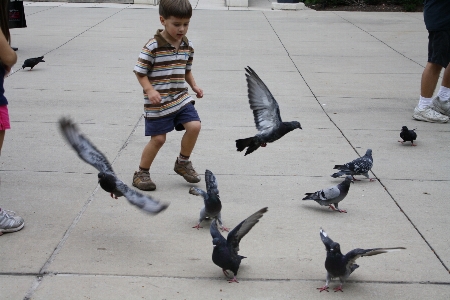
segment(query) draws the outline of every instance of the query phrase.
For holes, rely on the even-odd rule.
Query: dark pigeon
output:
[[[279,139],[289,132],[297,128],[302,129],[300,123],[296,121],[288,122],[282,122],[279,107],[277,102],[265,84],[254,71],[249,66],[245,69],[247,72],[246,76],[247,82],[250,107],[253,111],[255,124],[257,129],[259,132],[253,137],[236,140],[237,151],[242,151],[247,148],[245,155],[252,153],[260,147],[265,147],[269,143],[273,142]]]
[[[23,64],[22,67],[23,69],[27,67],[30,67],[30,71],[40,62],[46,62],[43,60],[44,56],[40,56],[42,57],[30,58],[26,59]]]
[[[62,118],[59,121],[61,133],[77,153],[80,158],[97,169],[99,172],[98,177],[98,181],[101,187],[106,191],[110,193],[111,197],[118,197],[123,196],[132,204],[147,212],[156,214],[164,210],[168,207],[168,204],[163,204],[151,197],[142,194],[136,191],[131,189],[125,184],[117,178],[109,162],[106,158],[84,135],[80,133],[76,125],[70,119]]]
[[[201,228],[200,223],[206,219],[217,219],[220,225],[222,230],[229,231],[229,229],[223,226],[221,215],[221,211],[222,205],[220,200],[218,186],[216,178],[210,170],[205,171],[206,192],[198,188],[194,187],[190,187],[189,193],[198,196],[202,196],[204,200],[204,206],[200,212],[200,217],[197,225],[192,228]]]
[[[405,142],[409,141],[411,142],[411,146],[417,146],[414,144],[414,140],[416,140],[417,136],[417,132],[416,134],[415,129],[411,130],[407,130],[409,129],[405,126],[403,126],[401,131],[400,133],[400,137],[404,140],[402,141],[397,141],[403,144]]]
[[[353,182],[351,175],[347,175],[344,181],[335,186],[320,190],[314,193],[306,193],[307,196],[301,200],[313,200],[323,206],[328,206],[333,210],[345,213],[347,213],[347,211],[338,208],[338,203],[344,199],[347,195],[350,187],[350,183]]]
[[[228,281],[238,283],[236,276],[242,259],[247,258],[238,254],[240,241],[252,228],[259,220],[268,209],[266,206],[250,216],[238,225],[230,232],[229,232],[226,241],[217,228],[217,225],[215,221],[212,222],[210,228],[210,232],[213,239],[214,251],[213,249],[212,260],[216,265],[222,268],[224,275],[228,277],[228,273],[227,270],[231,270],[234,274],[233,278]]]
[[[336,292],[339,291],[343,292],[342,287],[345,282],[352,272],[360,266],[354,263],[359,257],[376,255],[378,254],[401,250],[407,248],[401,247],[390,248],[354,249],[344,255],[341,252],[339,243],[337,243],[330,239],[327,234],[323,229],[320,229],[320,237],[325,246],[327,252],[327,256],[325,262],[325,267],[327,271],[326,283],[323,287],[319,288],[320,292],[324,290],[328,292],[329,282],[334,278],[339,277],[341,284],[333,290]]]
[[[334,168],[339,170],[339,172],[330,175],[335,178],[339,177],[343,175],[351,175],[354,181],[360,181],[354,178],[354,175],[362,175],[369,179],[370,181],[374,181],[375,179],[370,178],[368,173],[371,169],[373,165],[372,150],[368,149],[363,157],[358,158],[350,162],[343,165],[335,165]]]

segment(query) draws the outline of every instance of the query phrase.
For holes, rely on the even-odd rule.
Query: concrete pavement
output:
[[[212,245],[207,223],[199,231],[190,228],[196,224],[202,200],[188,193],[190,185],[172,171],[182,133],[170,133],[150,172],[158,187],[151,195],[172,203],[165,212],[153,217],[142,213],[122,199],[114,200],[97,186],[95,169],[81,161],[61,137],[57,129],[57,119],[65,114],[71,116],[94,144],[110,159],[118,176],[130,185],[144,146],[148,141],[143,132],[141,89],[132,71],[141,48],[160,26],[156,7],[142,5],[52,2],[24,2],[28,28],[11,30],[13,46],[18,47],[19,60],[12,75],[5,79],[12,129],[7,131],[0,161],[0,207],[16,211],[27,223],[22,231],[0,236],[0,299],[315,299],[352,297],[359,299],[447,299],[450,293],[448,216],[449,210],[450,124],[436,124],[414,121],[411,116],[418,99],[420,79],[427,55],[427,35],[421,13],[386,13],[291,11],[272,11],[268,1],[251,1],[248,9],[229,10],[219,1],[192,1],[195,9],[188,34],[195,47],[193,74],[206,96],[195,102],[204,126],[191,159],[198,172],[211,169],[216,175],[223,204],[223,222],[231,228],[260,208],[268,205],[269,211],[242,241],[240,254],[249,257],[242,262],[238,276],[240,284],[228,284],[220,269],[211,261]],[[267,85],[279,103],[283,120],[300,120],[303,130],[292,131],[282,139],[245,157],[235,150],[234,139],[255,135],[253,116],[249,108],[244,71],[250,65]],[[316,289],[325,283],[325,251],[319,236],[319,227],[324,228],[332,239],[340,243],[343,252],[356,248],[390,247],[403,246],[408,250],[359,259],[359,267],[344,286],[344,293],[319,293]],[[331,179],[333,165],[344,163],[364,154],[367,148],[373,149],[375,183],[364,180],[352,185],[348,196],[340,205],[348,214],[335,213],[312,202],[300,201],[304,194],[335,184],[343,179]],[[402,125],[418,129],[417,148],[397,143]],[[31,71],[18,70],[24,59],[42,55],[46,59]],[[204,180],[195,186],[204,189]],[[339,285],[335,279],[330,287]]]

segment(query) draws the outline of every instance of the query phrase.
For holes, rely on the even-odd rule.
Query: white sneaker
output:
[[[423,109],[420,109],[417,105],[414,110],[413,118],[417,120],[429,122],[444,123],[448,122],[449,121],[449,117],[442,114],[434,110],[430,107],[429,106]]]
[[[450,101],[448,100],[441,100],[437,95],[433,100],[431,105],[430,106],[433,110],[447,116],[450,116]]]
[[[1,209],[0,212],[0,235],[4,234],[3,233],[19,231],[20,230],[24,227],[24,220],[20,216],[16,216],[14,212]]]

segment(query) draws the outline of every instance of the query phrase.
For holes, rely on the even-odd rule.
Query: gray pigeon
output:
[[[416,140],[417,136],[417,132],[416,134],[415,129],[411,130],[409,130],[406,126],[402,126],[402,129],[400,133],[400,137],[401,137],[403,141],[397,141],[403,144],[404,142],[409,141],[411,142],[411,146],[417,146],[414,144],[414,140]]]
[[[210,233],[213,239],[212,242],[214,246],[212,257],[213,262],[218,266],[222,268],[224,275],[228,276],[227,270],[231,270],[234,274],[233,279],[229,280],[230,283],[233,282],[239,283],[236,278],[241,261],[245,257],[238,254],[240,241],[259,221],[259,220],[268,209],[267,207],[261,209],[247,218],[235,227],[232,231],[228,233],[226,241],[217,228],[217,225],[215,221],[212,222],[210,228]]]
[[[296,121],[288,122],[282,122],[279,107],[277,102],[271,93],[268,88],[255,72],[249,66],[245,69],[247,72],[246,77],[248,89],[248,94],[250,106],[253,112],[255,125],[259,132],[253,137],[236,140],[236,145],[237,151],[242,151],[247,148],[245,155],[252,153],[260,147],[265,147],[267,143],[271,143],[279,139],[289,132],[297,128],[302,129],[300,123]]]
[[[31,67],[30,68],[29,72],[30,71],[40,62],[46,62],[43,60],[44,56],[40,56],[42,57],[29,58],[25,60],[22,66],[22,70],[23,69],[27,67]]]
[[[353,182],[352,177],[353,176],[347,175],[344,181],[335,186],[329,187],[330,188],[320,190],[314,193],[306,193],[307,196],[301,200],[313,200],[323,206],[328,206],[333,210],[338,211],[341,213],[347,213],[347,211],[338,208],[338,203],[344,199],[347,195],[350,187],[350,183]]]
[[[341,284],[333,290],[336,292],[339,291],[343,292],[342,287],[345,282],[352,272],[360,266],[354,263],[359,257],[376,255],[378,254],[401,250],[407,248],[401,247],[390,248],[354,249],[344,255],[341,252],[339,243],[337,243],[330,239],[325,231],[321,227],[320,232],[320,236],[322,241],[326,248],[327,254],[325,262],[325,267],[327,271],[326,283],[323,287],[317,288],[321,292],[325,290],[328,292],[329,282],[334,278],[339,277]]]
[[[202,196],[204,200],[204,206],[200,212],[200,217],[197,225],[192,228],[202,228],[199,224],[207,218],[212,219],[217,219],[221,227],[221,229],[228,232],[230,230],[223,226],[221,215],[221,209],[222,207],[220,199],[217,181],[214,175],[209,169],[205,171],[206,192],[198,188],[194,187],[190,187],[189,193],[198,196]]]
[[[375,179],[369,177],[368,173],[371,169],[373,165],[372,150],[368,149],[363,157],[360,157],[350,162],[343,165],[335,165],[334,168],[340,171],[331,175],[331,176],[335,178],[339,177],[343,175],[351,175],[354,181],[360,181],[354,178],[354,175],[362,175],[369,179],[370,181],[374,181]]]
[[[82,134],[79,131],[76,125],[69,119],[65,118],[61,118],[59,121],[60,129],[63,135],[82,160],[96,168],[99,172],[98,177],[98,181],[101,187],[106,191],[110,193],[111,197],[118,197],[123,196],[133,205],[149,213],[156,214],[164,210],[168,207],[168,204],[163,204],[149,196],[140,193],[129,188],[129,187],[116,177],[111,165],[104,155]]]

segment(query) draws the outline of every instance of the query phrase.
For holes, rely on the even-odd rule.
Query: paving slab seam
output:
[[[60,3],[62,4],[54,6],[49,6],[49,8],[42,10],[32,13],[27,13],[26,16],[27,18],[31,16],[39,13],[45,11],[50,10],[54,8],[60,7],[64,5],[64,3]]]
[[[94,190],[88,198],[88,199],[83,206],[74,219],[69,227],[64,234],[62,238],[55,248],[50,256],[39,271],[37,277],[25,296],[24,298],[25,300],[29,299],[33,296],[34,292],[39,286],[42,281],[44,274],[52,274],[47,272],[48,268],[57,256],[67,240],[70,234],[76,226],[80,220],[86,210],[90,204],[93,200],[95,195],[101,186],[98,183]],[[124,150],[130,139],[136,130],[144,115],[141,115],[136,123],[133,127],[131,132],[119,150],[114,158],[111,162],[112,166],[116,160],[120,155],[120,153]]]
[[[402,53],[398,51],[389,45],[385,42],[374,36],[374,35],[348,20],[342,16],[335,12],[333,13],[350,24],[354,26],[359,29],[365,33],[369,35],[389,48],[398,54],[409,60],[425,69],[425,66],[418,62],[408,57]]]
[[[68,40],[62,44],[55,48],[41,55],[44,56],[62,47],[78,37],[102,23],[107,20],[126,9],[130,7],[133,4],[131,4],[127,6],[123,8],[122,8],[116,12],[111,15],[107,17],[95,24],[78,34]],[[5,77],[9,77],[20,71],[24,70],[22,69],[17,69],[17,70]],[[57,6],[55,7],[60,7],[61,5]]]
[[[292,63],[297,70],[302,79],[321,108],[322,110],[328,118],[340,132],[342,136],[346,139],[349,144],[357,154],[360,158],[361,157],[356,148],[339,127],[332,119],[325,109],[320,103],[317,97],[292,58],[288,50],[283,43],[280,37],[277,33],[275,29],[272,25],[266,14],[262,12],[268,23],[277,37]],[[443,261],[423,235],[418,228],[414,223],[411,218],[407,215],[400,205],[386,187],[376,175],[372,170],[370,171],[378,182],[382,185],[384,189],[388,194],[406,218],[418,233],[423,240],[434,254],[449,274],[450,274],[450,271]],[[371,36],[391,49],[397,53],[401,55],[415,63],[423,67],[422,65],[399,52],[384,42],[358,26],[336,13],[334,13],[338,16],[349,23]]]

